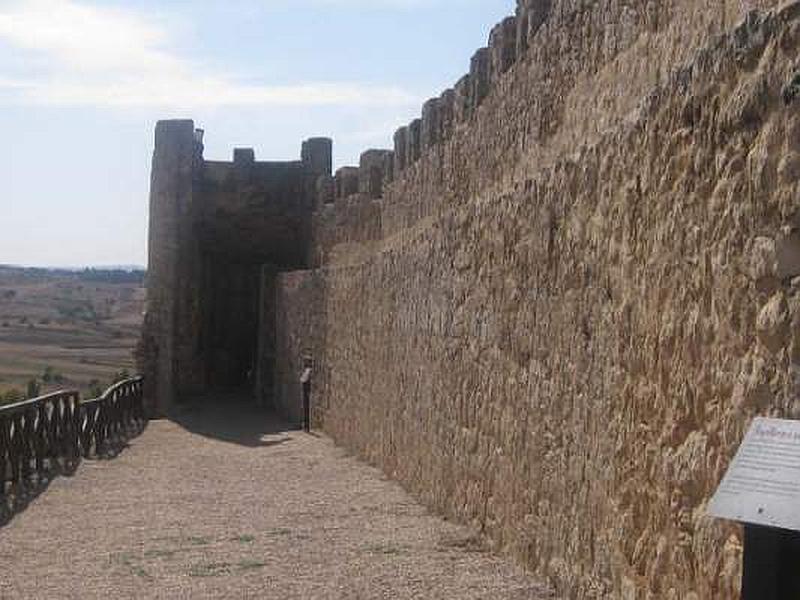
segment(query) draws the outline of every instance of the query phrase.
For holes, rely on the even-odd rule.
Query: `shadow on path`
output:
[[[198,398],[175,409],[167,418],[188,431],[202,436],[249,447],[266,447],[278,445],[291,441],[291,437],[265,440],[267,436],[297,431],[297,427],[290,425],[279,418],[267,409],[257,406],[255,402],[246,395],[239,393],[219,393]]]
[[[44,494],[55,480],[61,477],[71,478],[75,476],[83,462],[104,461],[112,461],[130,447],[130,441],[139,436],[147,428],[147,422],[143,422],[135,426],[122,430],[106,440],[100,448],[96,447],[84,456],[80,454],[73,458],[60,457],[56,458],[48,457],[44,459],[44,469],[40,472],[36,472],[34,459],[30,458],[31,475],[18,482],[3,482],[3,473],[7,478],[10,473],[10,467],[0,462],[0,529],[8,524],[18,515],[30,507],[38,497]]]
[[[51,465],[44,473],[36,475],[20,484],[12,484],[0,494],[0,528],[6,526],[14,517],[23,512],[41,495],[46,492],[53,480],[60,476],[72,477],[76,472],[79,460],[64,467],[58,464]]]

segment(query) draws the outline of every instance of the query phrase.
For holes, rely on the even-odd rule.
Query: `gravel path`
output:
[[[428,599],[542,599],[552,597],[525,572],[481,550],[481,542],[467,530],[431,515],[400,488],[376,470],[348,456],[323,436],[286,430],[263,414],[247,408],[228,414],[208,408],[185,414],[178,422],[156,421],[114,461],[84,461],[74,478],[58,478],[31,506],[0,530],[0,598],[18,599],[103,598]]]

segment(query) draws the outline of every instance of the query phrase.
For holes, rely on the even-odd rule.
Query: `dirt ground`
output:
[[[156,421],[114,461],[84,461],[73,478],[58,478],[26,509],[0,530],[0,599],[76,598],[461,599],[538,600],[552,597],[545,588],[522,570],[486,551],[480,538],[468,530],[432,515],[378,471],[349,456],[322,435],[290,431],[261,412],[243,405],[227,410],[211,407],[188,411],[174,421]]]

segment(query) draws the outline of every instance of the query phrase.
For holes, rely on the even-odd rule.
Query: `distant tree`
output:
[[[13,388],[8,390],[0,395],[0,404],[10,404],[24,400],[24,394],[17,389]]]
[[[112,384],[115,384],[126,380],[130,378],[130,372],[126,369],[122,369],[115,374],[113,379]]]
[[[41,385],[37,378],[32,378],[27,384],[26,395],[28,399],[36,398],[40,395],[41,391]]]
[[[90,399],[96,398],[100,397],[103,393],[103,389],[100,380],[94,379],[89,382],[88,390]]]
[[[86,269],[77,275],[82,281],[112,284],[132,284],[142,285],[145,277],[145,271],[136,269],[132,270],[118,269]]]
[[[3,298],[7,300],[11,300],[15,298],[17,294],[16,290],[10,289],[9,290],[5,290],[3,293]]]

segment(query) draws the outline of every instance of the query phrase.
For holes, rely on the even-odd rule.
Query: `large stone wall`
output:
[[[201,392],[214,362],[240,378],[253,355],[256,397],[298,419],[300,391],[297,381],[304,354],[314,358],[313,419],[340,443],[380,466],[437,510],[474,523],[497,547],[550,579],[566,598],[735,599],[741,570],[741,531],[705,517],[704,508],[753,415],[800,417],[800,3],[774,0],[519,0],[517,14],[493,28],[488,45],[471,58],[468,75],[424,105],[419,118],[395,132],[393,150],[366,150],[357,166],[331,173],[330,141],[317,138],[304,143],[300,161],[256,164],[252,151],[238,150],[232,163],[210,163],[199,157],[191,121],[159,124],[152,181],[150,299],[144,342],[150,396],[168,406],[176,396]]]
[[[414,223],[438,210],[513,181],[523,179],[587,144],[593,144],[603,132],[621,125],[657,86],[668,84],[669,78],[698,51],[725,37],[744,17],[748,9],[775,7],[779,0],[711,0],[699,3],[694,0],[637,0],[633,2],[569,0],[518,0],[517,14],[493,30],[489,48],[479,50],[472,59],[469,72],[451,88],[424,104],[420,118],[395,133],[394,160],[385,167],[386,186],[380,220],[384,237],[403,235]],[[519,31],[512,62],[499,63],[491,57],[505,46],[509,20],[513,30],[534,21],[522,43]],[[360,222],[344,216],[345,227],[338,228],[352,243]],[[352,211],[346,197],[336,199],[335,212]],[[322,237],[331,240],[329,228],[323,227]]]
[[[190,279],[193,269],[190,216],[193,203],[193,180],[195,152],[194,124],[190,121],[170,121],[159,123],[156,129],[151,182],[149,213],[150,218],[148,251],[149,259],[147,282],[148,292],[146,317],[139,356],[142,370],[146,374],[144,395],[148,411],[158,413],[162,406],[173,403],[180,376],[178,366],[185,351],[177,342],[193,303],[192,294],[199,284],[196,278]],[[189,333],[188,339],[194,339],[194,334]]]
[[[430,117],[398,133],[391,179],[381,199],[339,198],[315,218],[319,309],[324,331],[316,351],[315,403],[322,409],[325,429],[339,442],[384,468],[436,509],[478,526],[502,549],[549,578],[570,598],[736,598],[742,550],[739,529],[705,518],[705,506],[753,415],[800,417],[800,183],[800,115],[789,84],[797,76],[800,8],[797,2],[733,28],[742,6],[740,2],[560,2],[535,4],[549,8],[523,56],[487,89],[472,85],[472,113],[431,144]],[[341,217],[359,201],[370,203],[366,224]],[[480,56],[473,74],[481,82]]]
[[[318,272],[308,271],[279,274],[276,282],[274,327],[277,349],[274,371],[274,392],[272,404],[274,409],[291,423],[299,424],[303,421],[302,388],[299,379],[304,367],[304,359],[319,356],[324,340],[325,329],[322,314],[322,277]],[[314,415],[316,422],[321,423],[323,416],[319,406],[315,406]]]

